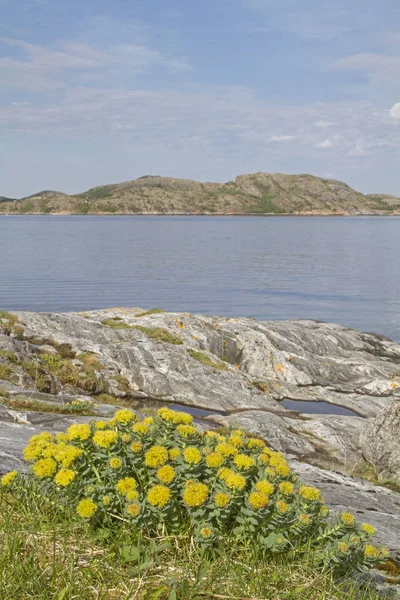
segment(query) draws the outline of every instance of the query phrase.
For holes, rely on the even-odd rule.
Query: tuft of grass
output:
[[[159,314],[167,312],[163,309],[157,308],[152,308],[152,309],[139,313],[135,315],[136,318],[141,317],[148,316],[154,314]]]
[[[18,378],[15,372],[9,367],[5,365],[0,365],[0,380],[7,381],[11,383],[16,383],[18,382]]]
[[[4,388],[0,387],[0,397],[7,399],[9,398],[9,394]]]
[[[11,333],[15,333],[18,337],[22,337],[24,332],[24,328],[20,325],[17,316],[4,310],[0,310],[0,326],[5,330],[8,335],[11,335]]]
[[[117,317],[113,318],[110,318],[103,321],[102,322],[103,325],[110,328],[115,329],[131,329],[132,327]]]
[[[63,405],[53,404],[44,401],[32,400],[20,397],[7,400],[6,405],[13,410],[19,410],[33,412],[55,413],[60,414],[74,414],[84,416],[93,416],[97,413],[87,408],[77,409],[71,409],[71,407]]]
[[[264,393],[268,393],[270,392],[270,388],[267,382],[263,382],[263,381],[258,380],[252,382],[253,387],[254,387],[263,392]]]
[[[188,352],[191,357],[206,366],[213,367],[211,368],[222,370],[230,370],[227,364],[221,361],[216,362],[212,360],[209,356],[202,352],[192,349],[188,349]]]
[[[350,475],[363,479],[375,485],[385,487],[395,492],[400,493],[400,481],[390,480],[381,480],[378,475],[376,469],[369,461],[363,459],[353,466],[350,472]]]
[[[178,336],[176,334],[172,333],[165,329],[160,327],[155,327],[151,328],[142,326],[135,326],[135,328],[143,333],[148,337],[155,340],[155,341],[169,343],[177,345],[183,344],[183,340]]]
[[[50,497],[39,496],[33,482],[30,489],[17,497],[0,492],[0,596],[2,600],[30,599],[37,600],[63,599],[98,600],[279,600],[378,600],[378,593],[360,588],[353,582],[347,581],[340,583],[329,573],[316,572],[307,557],[281,556],[265,558],[265,551],[256,544],[238,548],[234,541],[221,545],[212,552],[205,552],[193,544],[190,535],[168,536],[161,532],[151,538],[129,525],[118,527],[105,526],[97,528],[84,521],[77,521],[72,510],[60,506]]]

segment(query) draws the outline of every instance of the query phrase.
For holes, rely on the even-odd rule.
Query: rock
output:
[[[393,402],[381,411],[376,418],[368,421],[362,430],[360,440],[362,451],[365,457],[375,468],[380,480],[384,481],[390,479],[400,482],[400,401],[398,400]]]

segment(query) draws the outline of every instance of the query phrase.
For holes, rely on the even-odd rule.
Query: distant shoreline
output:
[[[58,216],[67,217],[71,216],[90,217],[150,217],[207,217],[332,217],[336,218],[343,217],[400,217],[400,213],[362,213],[348,214],[326,213],[234,213],[162,213],[109,213],[105,212],[99,213],[25,213],[6,213],[0,211],[0,217],[27,217],[50,217]]]

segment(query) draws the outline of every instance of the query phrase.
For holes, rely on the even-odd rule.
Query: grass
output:
[[[7,381],[11,383],[15,383],[18,382],[18,378],[15,372],[9,367],[5,365],[0,365],[0,380],[2,380]]]
[[[180,337],[174,334],[163,328],[159,327],[155,327],[151,328],[142,326],[135,326],[135,328],[143,333],[148,337],[154,340],[159,342],[163,342],[178,345],[182,345],[183,341]]]
[[[353,468],[350,473],[350,475],[363,479],[375,485],[382,486],[387,488],[395,492],[400,493],[400,481],[390,480],[380,480],[378,476],[377,472],[375,468],[371,463],[366,460],[362,459]]]
[[[13,410],[19,410],[35,412],[39,412],[63,414],[70,414],[72,413],[76,415],[87,416],[93,416],[96,414],[93,410],[83,409],[82,410],[76,409],[72,410],[68,406],[62,405],[52,404],[48,402],[28,399],[24,398],[14,398],[6,401],[6,405]]]
[[[18,317],[13,314],[3,310],[0,310],[0,325],[6,332],[9,335],[14,332],[18,335],[22,335],[24,331],[22,326],[18,325]]]
[[[270,388],[267,382],[263,382],[263,381],[258,380],[252,382],[253,387],[254,387],[263,392],[264,393],[268,393],[270,392]]]
[[[103,321],[102,322],[103,325],[110,328],[115,329],[132,329],[132,326],[129,325],[122,320],[118,317],[114,317],[116,318],[110,318]]]
[[[212,368],[220,370],[230,370],[227,364],[221,361],[216,362],[211,359],[208,355],[202,352],[191,349],[188,349],[188,352],[191,357],[206,366],[212,367]]]
[[[154,314],[159,314],[167,312],[163,309],[157,308],[153,308],[146,311],[142,312],[141,312],[135,315],[135,318],[148,316]]]
[[[253,545],[242,549],[229,541],[212,551],[197,550],[188,535],[169,537],[160,530],[159,534],[150,538],[128,526],[96,528],[85,522],[80,522],[64,507],[58,507],[51,498],[38,496],[32,483],[28,492],[15,498],[7,494],[0,494],[0,596],[2,600],[71,600],[75,598],[82,600],[318,600],[377,600],[378,596],[373,591],[362,591],[349,585],[343,587],[330,574],[316,571],[307,560],[286,555],[266,560],[262,549]]]

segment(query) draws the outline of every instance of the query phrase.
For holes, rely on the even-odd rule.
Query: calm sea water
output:
[[[334,322],[384,334],[400,341],[400,218],[238,217],[132,217],[81,216],[61,217],[48,216],[0,216],[0,308],[11,310],[54,311],[75,311],[117,306],[161,307],[170,310],[226,315],[244,315],[264,319],[309,318]]]

